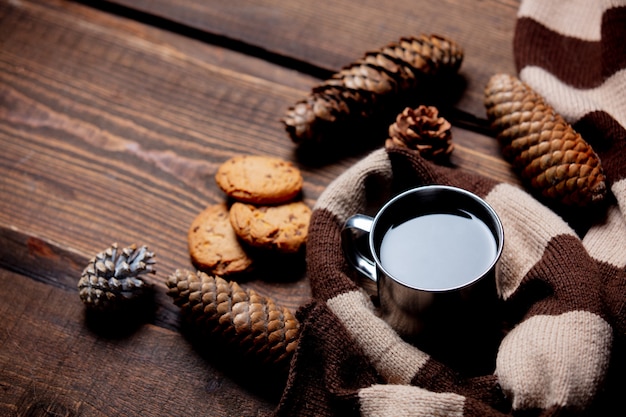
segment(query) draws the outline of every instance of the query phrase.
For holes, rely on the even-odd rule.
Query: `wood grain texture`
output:
[[[219,371],[188,344],[178,332],[150,325],[140,326],[131,336],[116,338],[103,336],[85,324],[85,315],[81,305],[74,302],[75,292],[53,287],[0,269],[0,313],[3,325],[0,338],[0,416],[37,416],[53,415],[70,416],[99,416],[194,415],[198,414],[219,416],[232,415],[252,416],[270,412],[276,399],[264,393],[260,378],[249,375],[249,381],[237,381],[228,375],[237,367],[235,363]],[[213,352],[207,351],[205,355],[209,358]]]
[[[53,3],[54,7],[33,5],[4,11],[2,28],[4,41],[0,58],[0,117],[4,120],[0,132],[4,152],[0,158],[5,196],[0,203],[0,220],[27,233],[49,239],[87,254],[95,254],[113,242],[146,244],[157,253],[160,273],[165,275],[176,268],[189,266],[185,232],[193,218],[205,205],[226,199],[213,180],[217,165],[235,154],[252,152],[292,159],[292,150],[275,115],[298,91],[263,78],[218,66],[220,52],[197,42],[193,57],[181,54],[174,44],[184,39],[167,34],[163,37],[151,30],[81,8],[73,8],[79,16],[69,15],[66,3]],[[306,171],[305,199],[311,205],[333,174],[343,169],[340,163],[319,173]],[[291,283],[297,299],[286,301],[294,308],[307,296],[308,287],[301,282]],[[246,67],[263,69],[264,64],[251,59]],[[255,286],[262,292],[264,283]],[[270,286],[285,289],[290,285]]]
[[[244,153],[273,155],[293,161],[303,170],[305,201],[312,206],[328,184],[370,150],[355,146],[351,153],[320,163],[302,158],[279,122],[286,109],[321,79],[314,75],[334,70],[364,52],[410,32],[446,32],[465,45],[467,58],[462,70],[467,83],[457,107],[479,116],[482,110],[481,84],[491,71],[511,71],[510,43],[517,2],[489,1],[466,5],[456,1],[379,3],[371,1],[324,2],[244,2],[156,1],[116,2],[181,25],[173,27],[122,10],[88,6],[88,2],[57,0],[0,0],[0,286],[0,415],[186,415],[202,411],[211,416],[258,415],[272,409],[281,380],[268,381],[268,374],[253,373],[232,357],[225,361],[220,350],[199,351],[183,334],[177,309],[165,293],[164,279],[177,268],[191,268],[185,235],[192,220],[206,205],[226,199],[212,178],[218,165],[230,157]],[[113,329],[88,320],[75,286],[87,260],[113,243],[146,245],[157,254],[157,274],[149,278],[156,288],[150,312]],[[257,274],[246,278],[242,284],[294,310],[308,301],[311,295],[302,262],[274,261]],[[493,137],[456,126],[453,130],[453,164],[503,181],[516,182]],[[259,378],[272,393],[257,387]]]
[[[458,106],[465,111],[483,117],[482,92],[490,76],[495,72],[515,73],[512,52],[512,34],[519,0],[492,0],[477,2],[454,0],[429,1],[417,0],[382,1],[378,0],[344,1],[323,0],[314,2],[272,0],[260,2],[253,0],[236,0],[225,2],[208,2],[200,0],[169,1],[165,0],[113,0],[105,3],[113,3],[249,45],[263,49],[279,56],[286,56],[334,72],[358,58],[366,51],[378,48],[403,36],[435,33],[447,36],[459,43],[465,50],[465,58],[461,71],[467,84],[465,94],[460,98]]]

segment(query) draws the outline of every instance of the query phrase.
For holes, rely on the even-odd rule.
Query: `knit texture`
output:
[[[626,11],[624,2],[574,0],[570,2],[535,0],[521,3],[515,38],[515,55],[521,78],[538,91],[581,132],[602,159],[614,199],[583,233],[573,229],[563,216],[540,203],[521,188],[426,160],[413,150],[397,148],[375,150],[332,182],[319,198],[312,215],[307,246],[307,272],[314,299],[296,313],[301,324],[299,343],[291,363],[289,379],[274,416],[519,416],[622,415],[626,412],[621,389],[625,367],[626,317],[626,163],[625,106],[626,52],[623,47]],[[451,185],[472,191],[492,205],[502,220],[506,240],[496,275],[497,296],[486,304],[489,321],[459,319],[469,331],[442,329],[429,338],[405,341],[377,314],[376,300],[344,257],[340,237],[344,222],[355,213],[373,214],[389,198],[409,188],[429,184]]]
[[[622,0],[602,0],[594,1],[576,0],[565,2],[554,0],[525,0],[520,6],[514,40],[514,53],[520,79],[532,87],[589,142],[599,156],[609,180],[609,184],[623,211],[626,206],[626,167],[623,156],[626,151],[626,50],[623,43],[626,38],[626,3]]]

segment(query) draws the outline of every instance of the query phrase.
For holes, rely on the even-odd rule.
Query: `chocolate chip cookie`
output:
[[[237,201],[259,205],[278,204],[292,200],[302,191],[303,179],[300,170],[289,162],[276,157],[249,155],[240,155],[227,160],[219,167],[215,177],[218,186],[229,196]]]
[[[222,203],[209,206],[194,219],[188,231],[188,245],[191,258],[197,267],[217,275],[227,275],[251,270],[253,266],[253,260],[245,251],[238,240],[229,219],[229,211],[226,203]]]
[[[306,241],[311,214],[311,210],[303,201],[298,201],[275,206],[258,206],[237,202],[232,205],[230,211],[230,222],[235,232],[240,239],[252,246],[272,250],[283,253],[297,253]]]

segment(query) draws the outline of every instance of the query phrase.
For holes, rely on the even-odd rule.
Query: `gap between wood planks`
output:
[[[340,69],[325,68],[302,60],[274,52],[263,47],[245,42],[226,36],[208,32],[150,13],[107,1],[73,0],[76,2],[109,14],[127,18],[158,29],[173,33],[208,44],[214,45],[269,62],[278,66],[297,71],[322,80],[329,78]],[[487,120],[457,108],[441,109],[443,115],[453,126],[477,133],[493,137],[493,133]]]
[[[208,44],[222,47],[246,55],[261,59],[283,67],[301,72],[320,79],[325,79],[331,76],[334,70],[321,67],[311,63],[274,52],[264,48],[229,37],[204,31],[160,16],[118,4],[104,1],[74,0],[75,2],[110,14],[127,18],[165,31],[170,32]]]

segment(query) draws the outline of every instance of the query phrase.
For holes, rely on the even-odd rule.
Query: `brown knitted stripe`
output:
[[[306,253],[307,276],[311,277],[310,282],[312,293],[315,299],[326,300],[343,293],[358,290],[359,286],[351,279],[357,273],[348,264],[340,245],[343,223],[339,223],[335,214],[323,208],[316,208],[312,214],[309,229],[309,236],[315,236],[315,239],[308,239]]]
[[[518,19],[514,39],[514,45],[516,65],[519,72],[526,66],[538,66],[553,74],[565,83],[576,88],[585,89],[596,87],[617,72],[626,68],[626,54],[621,54],[616,52],[623,50],[623,42],[626,37],[626,26],[623,22],[626,17],[626,7],[608,8],[603,14],[601,32],[601,40],[587,40],[559,33],[530,17],[522,17]],[[587,4],[593,7],[593,1]]]
[[[276,417],[308,416],[313,417],[336,416],[357,417],[359,413],[358,389],[379,382],[379,378],[363,353],[346,332],[342,324],[323,303],[312,302],[298,310],[298,318],[301,323],[299,342],[293,359],[287,384],[275,414]]]
[[[521,18],[517,21],[513,44],[515,52],[515,62],[517,70],[521,71],[525,66],[539,66],[554,74],[560,79],[573,86],[580,88],[592,88],[602,83],[603,79],[600,65],[602,52],[599,42],[591,42],[565,36],[561,36],[538,22],[530,18]],[[567,51],[576,51],[580,53],[575,60],[563,55]],[[585,56],[584,60],[580,60],[580,56]]]
[[[583,243],[589,254],[596,260],[602,279],[602,290],[606,307],[612,319],[612,323],[619,334],[626,335],[626,329],[626,289],[626,220],[617,206],[613,206],[609,208],[605,221],[593,226],[584,237]],[[626,180],[622,180],[624,184],[626,187]]]
[[[465,170],[454,169],[449,167],[437,165],[426,161],[414,152],[406,149],[398,148],[389,151],[389,157],[393,166],[394,180],[397,188],[406,188],[429,184],[438,184],[458,187],[474,193],[484,198],[499,182],[488,177],[477,175]]]
[[[616,206],[612,206],[608,210],[606,217],[602,223],[597,223],[588,231],[583,240],[583,243],[590,256],[597,260],[608,264],[618,269],[622,269],[626,268],[626,220],[622,212]]]
[[[603,297],[608,313],[611,317],[611,323],[614,327],[617,333],[622,337],[626,336],[626,297],[623,296],[626,294],[626,269],[623,267],[619,268],[609,263],[600,262],[598,266],[604,279],[602,286]]]
[[[480,401],[477,401],[473,398],[467,398],[465,404],[464,415],[468,416],[495,417],[499,417],[510,416],[510,413],[505,413],[495,410],[487,405],[487,404]],[[553,414],[544,414],[547,415],[558,415],[555,413]]]
[[[359,288],[352,279],[356,277],[356,272],[348,266],[341,247],[341,231],[346,220],[355,213],[370,214],[379,207],[390,197],[391,167],[387,154],[384,149],[379,149],[364,158],[351,167],[331,183],[318,199],[314,208],[309,227],[309,236],[315,237],[307,241],[307,274],[310,278],[312,292],[315,299],[326,300],[345,292],[353,291]]]
[[[618,70],[626,68],[626,55],[624,52],[624,41],[626,38],[626,5],[619,7],[615,7],[606,11],[603,17],[602,28],[603,56],[605,68],[605,74],[609,74]],[[622,54],[617,52],[622,50]]]
[[[588,311],[603,317],[603,303],[601,297],[601,289],[602,285],[600,273],[595,263],[584,249],[581,241],[576,236],[560,235],[550,240],[540,261],[536,263],[526,276],[516,292],[510,299],[510,305],[516,305],[522,311],[532,303],[528,311],[528,315],[535,315],[539,314],[554,315],[562,314],[571,311]]]
[[[501,258],[497,266],[497,283],[500,296],[506,300],[516,291],[522,281],[536,264],[541,261],[551,241],[558,236],[575,236],[574,232],[560,217],[519,188],[508,184],[499,184],[484,198],[498,214],[502,222],[505,235],[504,247]]]
[[[586,114],[574,123],[573,127],[592,145],[594,150],[601,159],[603,168],[608,176],[611,183],[615,182],[622,179],[626,179],[626,165],[624,162],[624,155],[626,155],[626,126],[622,126],[610,115],[603,111],[594,111]]]
[[[463,378],[449,367],[442,363],[431,359],[421,367],[420,371],[415,376],[411,382],[411,385],[419,386],[430,391],[437,392],[453,392],[458,394],[490,405],[497,408],[504,409],[508,408],[508,402],[503,396],[498,383],[496,376],[491,374],[470,378]]]

